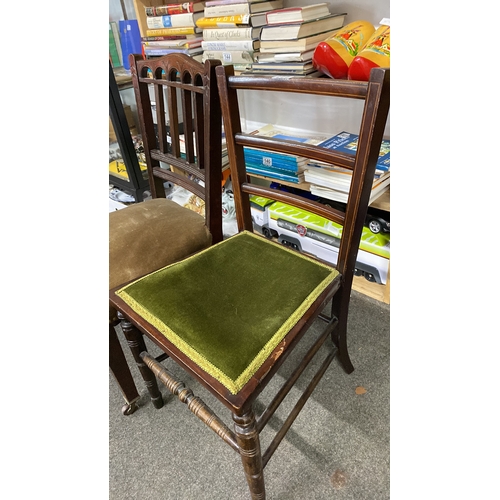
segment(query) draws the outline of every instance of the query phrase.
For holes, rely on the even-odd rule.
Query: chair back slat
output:
[[[130,64],[150,186],[153,198],[166,197],[164,182],[169,181],[186,189],[205,201],[205,219],[214,243],[222,240],[222,121],[218,94],[215,78],[215,68],[221,61],[211,60],[202,64],[183,54],[170,54],[160,58],[144,60],[138,55],[130,55]],[[155,103],[156,113],[151,110]]]

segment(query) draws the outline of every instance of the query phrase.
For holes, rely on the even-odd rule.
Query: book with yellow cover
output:
[[[200,28],[192,26],[190,27],[179,27],[151,29],[146,29],[146,36],[149,37],[159,36],[182,35],[189,35],[203,32]]]
[[[227,16],[213,17],[205,17],[201,18],[196,21],[196,26],[203,29],[208,28],[229,28],[236,27],[240,25],[248,25],[250,22],[250,14],[242,14],[240,15]]]

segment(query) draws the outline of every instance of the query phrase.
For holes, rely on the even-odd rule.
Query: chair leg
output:
[[[147,350],[143,337],[140,331],[133,325],[120,313],[117,314],[120,319],[123,332],[139,369],[151,398],[154,407],[158,409],[163,407],[164,403],[155,375],[143,361],[140,355],[140,353]]]
[[[338,324],[332,333],[332,340],[339,350],[338,357],[345,371],[349,374],[354,371],[354,367],[350,359],[347,346],[347,332],[348,312],[348,308],[350,297],[350,289],[349,292],[344,291],[333,298],[332,305],[332,312],[338,319]]]
[[[115,378],[120,388],[126,403],[122,408],[123,415],[129,415],[135,412],[138,408],[137,402],[139,395],[124,354],[119,341],[114,325],[110,322],[109,327],[109,367]]]
[[[245,474],[250,491],[252,500],[265,500],[266,497],[265,490],[259,434],[256,427],[256,420],[253,410],[252,410],[241,416],[233,414],[234,425],[236,440],[240,448],[240,452]]]

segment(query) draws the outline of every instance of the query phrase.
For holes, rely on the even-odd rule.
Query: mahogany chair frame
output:
[[[242,389],[236,394],[231,393],[226,387],[195,364],[160,332],[134,311],[111,290],[110,300],[127,318],[127,328],[131,339],[140,339],[143,333],[149,338],[231,411],[234,424],[234,432],[199,398],[168,372],[165,367],[140,347],[136,348],[136,358],[175,395],[225,442],[240,455],[252,500],[266,498],[263,470],[332,361],[336,356],[348,374],[354,369],[348,353],[346,335],[349,302],[355,263],[379,152],[389,109],[390,70],[378,68],[373,71],[369,82],[347,81],[328,79],[275,79],[271,77],[234,76],[232,66],[218,66],[216,71],[229,157],[239,230],[253,230],[250,208],[249,195],[263,196],[296,206],[343,225],[343,233],[336,266],[339,274],[319,296],[305,314],[276,347],[272,353]],[[356,156],[351,156],[296,142],[249,135],[242,132],[237,95],[238,90],[289,92],[360,99],[365,101]],[[336,164],[354,171],[345,213],[299,196],[252,184],[246,174],[243,150],[243,146],[248,146],[297,155]],[[333,345],[318,370],[266,450],[261,451],[259,435],[305,369],[330,337]],[[304,357],[264,411],[257,417],[253,410],[256,399],[309,329],[313,321],[319,319],[327,323]],[[331,309],[324,309],[331,303]]]
[[[221,165],[222,143],[222,123],[219,97],[216,83],[215,68],[221,61],[211,60],[203,64],[184,54],[172,54],[152,60],[144,60],[141,55],[131,54],[129,58],[133,85],[135,94],[149,182],[152,198],[166,198],[165,182],[171,182],[188,190],[205,202],[205,223],[212,236],[212,245],[222,240],[222,169]],[[109,365],[126,401],[121,412],[127,416],[137,410],[138,393],[115,331],[115,326],[121,322],[126,338],[128,330],[125,318],[119,312],[109,326]],[[145,378],[147,387],[155,406],[159,408],[164,405],[156,381],[136,356],[141,373]],[[126,339],[133,352],[147,349],[143,339]],[[181,152],[181,135],[184,135],[185,152]],[[175,170],[162,168],[160,162],[173,166]],[[156,113],[153,113],[152,93],[156,104]],[[166,110],[170,119],[167,124]],[[157,126],[155,132],[155,117]]]

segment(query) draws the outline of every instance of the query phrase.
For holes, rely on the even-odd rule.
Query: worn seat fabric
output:
[[[155,272],[121,289],[117,294],[137,313],[159,330],[167,339],[204,370],[224,385],[231,393],[236,394],[247,382],[320,294],[340,274],[335,269],[249,232],[245,231],[196,255]]]
[[[211,245],[212,237],[202,216],[181,206],[175,202],[164,198],[159,198],[150,200],[110,213],[109,236],[109,285],[110,289],[166,266]]]

